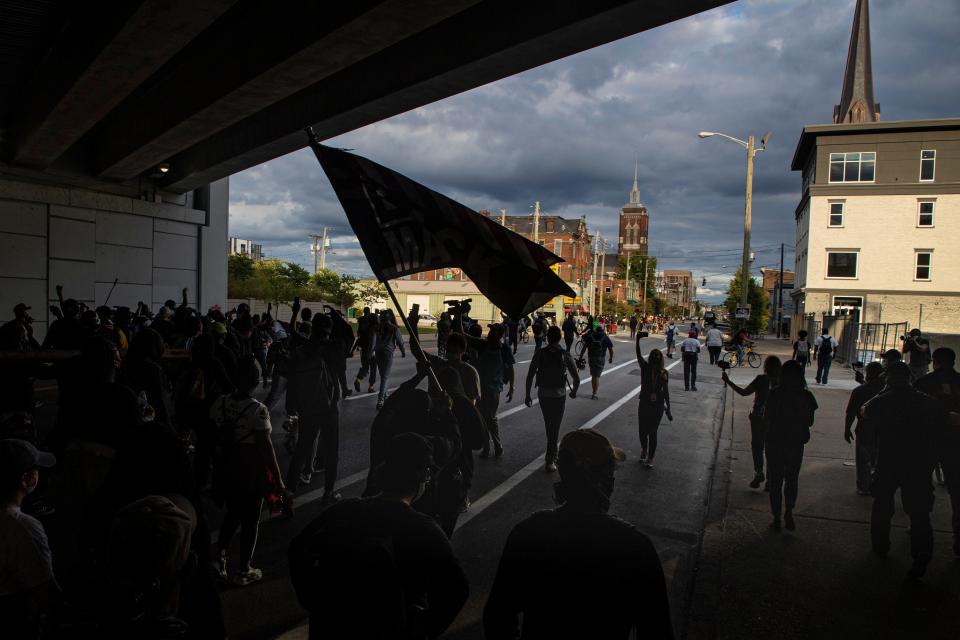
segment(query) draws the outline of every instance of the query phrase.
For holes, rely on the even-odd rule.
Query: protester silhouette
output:
[[[753,488],[759,488],[760,484],[765,482],[766,478],[764,474],[764,457],[767,427],[764,420],[764,412],[771,390],[779,385],[782,365],[780,359],[775,356],[768,356],[764,362],[764,373],[756,376],[745,389],[737,385],[730,380],[725,369],[722,374],[723,382],[741,396],[754,395],[753,407],[748,417],[751,425],[751,449],[754,465],[755,475],[749,486]],[[769,482],[765,486],[765,491],[769,491]]]
[[[664,359],[661,351],[655,348],[649,352],[648,359],[644,359],[640,346],[640,336],[638,333],[635,343],[636,357],[641,370],[641,387],[638,408],[638,426],[641,449],[640,462],[648,468],[652,468],[658,444],[658,429],[664,413],[672,421],[672,416],[669,391],[669,374],[664,367]]]

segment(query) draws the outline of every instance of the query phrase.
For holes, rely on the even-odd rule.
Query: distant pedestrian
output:
[[[753,408],[749,415],[749,419],[751,427],[751,446],[755,475],[749,486],[755,489],[765,482],[764,467],[764,457],[767,427],[764,421],[764,410],[771,391],[779,384],[782,365],[780,359],[775,356],[768,356],[764,362],[764,373],[755,377],[747,387],[743,388],[732,382],[729,378],[726,370],[723,371],[722,378],[723,382],[741,396],[754,395]],[[764,488],[769,491],[769,483]]]
[[[817,384],[827,385],[829,373],[833,359],[839,346],[838,342],[831,336],[828,329],[824,328],[820,336],[814,341],[814,355],[817,361],[817,367],[816,380]]]
[[[389,378],[392,367],[395,351],[399,348],[401,357],[405,357],[404,344],[393,313],[389,310],[380,316],[380,321],[376,333],[374,349],[374,357],[380,378],[380,385],[378,399],[376,406],[377,410],[381,409],[387,396]]]
[[[960,414],[960,374],[955,370],[956,354],[951,348],[940,347],[932,352],[933,371],[916,382],[917,389],[934,397],[941,403],[942,410],[952,415]],[[942,429],[936,448],[945,483],[949,493],[952,511],[953,549],[955,556],[960,557],[960,430],[954,424]]]
[[[664,414],[672,421],[672,417],[668,384],[670,376],[664,367],[663,353],[657,349],[651,350],[646,360],[641,354],[639,335],[635,343],[636,355],[641,371],[641,386],[638,409],[638,428],[641,447],[640,462],[652,469],[658,443],[658,428]]]
[[[567,353],[572,353],[572,349],[575,337],[576,337],[576,322],[572,312],[568,313],[561,326],[565,346]]]
[[[346,500],[320,513],[291,543],[288,556],[291,579],[299,602],[310,614],[308,638],[435,638],[443,634],[459,613],[469,594],[468,581],[446,535],[433,518],[410,507],[428,488],[436,471],[431,443],[420,434],[406,433],[391,438],[385,460],[376,470],[379,494],[367,498]]]
[[[934,489],[931,479],[936,460],[936,447],[947,416],[934,398],[912,388],[909,367],[900,362],[889,365],[886,371],[886,388],[863,406],[861,414],[875,425],[879,444],[876,478],[873,487],[874,502],[871,517],[872,550],[879,556],[886,557],[889,551],[891,519],[895,512],[895,496],[899,488],[903,509],[910,520],[910,536],[913,565],[907,575],[914,578],[922,577],[932,556],[934,540],[930,517],[934,502]]]
[[[783,514],[783,526],[792,531],[795,527],[793,512],[798,496],[798,480],[803,457],[804,445],[810,440],[810,429],[813,424],[818,405],[812,393],[806,388],[803,378],[803,371],[798,362],[789,361],[781,367],[780,385],[770,392],[764,411],[764,420],[767,429],[765,446],[769,479],[771,512],[773,516],[771,527],[774,531],[781,531],[781,509],[785,507]]]
[[[630,336],[631,340],[635,338],[636,333],[638,325],[638,317],[636,313],[635,313],[629,318]]]
[[[865,403],[880,393],[884,386],[882,365],[878,362],[869,362],[865,368],[865,382],[852,391],[846,409],[844,439],[848,444],[856,440],[856,481],[857,493],[861,495],[871,495],[871,488],[877,461],[877,436],[875,426],[867,419],[860,415],[860,410]],[[856,421],[856,430],[852,428]]]
[[[676,337],[676,327],[672,321],[671,321],[667,327],[665,335],[666,348],[667,352],[666,354],[668,358],[673,358],[673,354]]]
[[[691,330],[686,338],[681,344],[680,350],[684,368],[684,378],[685,390],[689,391],[691,390],[696,391],[697,365],[701,347],[695,331]]]
[[[709,353],[710,360],[710,364],[716,364],[720,362],[723,343],[723,332],[714,325],[706,331],[706,346]]]
[[[590,399],[597,399],[600,380],[604,368],[604,364],[608,354],[609,362],[613,363],[613,344],[609,337],[604,331],[602,325],[598,324],[594,330],[584,335],[583,340],[587,354],[591,378],[592,394]]]
[[[690,323],[690,327],[689,328],[688,333],[694,333],[693,337],[698,338],[701,332],[701,329],[695,321]]]
[[[564,412],[568,381],[567,374],[572,378],[570,398],[575,398],[580,382],[579,376],[575,363],[569,353],[560,347],[561,330],[557,327],[550,327],[547,332],[547,347],[535,352],[527,373],[525,403],[528,407],[532,406],[531,389],[535,378],[537,382],[538,396],[541,411],[544,419],[547,441],[547,450],[545,458],[545,470],[549,472],[556,471],[558,438]]]
[[[800,363],[804,369],[809,366],[811,358],[810,359],[811,346],[810,342],[807,340],[808,334],[805,330],[798,331],[798,338],[793,345],[793,350],[792,359]]]
[[[524,638],[617,638],[640,637],[661,640],[673,639],[666,585],[659,557],[650,539],[627,522],[608,514],[615,483],[614,466],[626,456],[600,433],[589,429],[567,432],[559,447],[559,481],[554,488],[559,508],[537,512],[514,527],[507,540],[483,615],[484,636],[489,640]]]
[[[476,367],[480,377],[481,389],[478,407],[483,416],[488,429],[489,440],[484,445],[480,454],[480,458],[489,458],[489,447],[492,440],[495,458],[503,455],[503,446],[497,413],[504,386],[508,384],[507,403],[512,400],[514,392],[514,368],[515,360],[509,348],[502,343],[503,329],[502,325],[490,325],[486,340],[479,338],[468,339],[468,346],[472,346],[476,351]]]
[[[535,348],[540,349],[543,345],[546,338],[547,323],[545,317],[542,312],[537,312],[537,313],[532,325],[533,336],[535,341]]]
[[[364,307],[362,314],[357,323],[357,338],[356,347],[360,352],[361,367],[354,381],[354,389],[357,393],[361,393],[361,383],[369,374],[369,380],[367,392],[371,393],[375,390],[376,378],[376,364],[373,352],[375,344],[378,323],[376,315],[372,313],[369,307]]]

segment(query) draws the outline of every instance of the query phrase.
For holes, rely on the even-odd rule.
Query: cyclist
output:
[[[745,327],[740,327],[738,331],[735,335],[732,341],[732,346],[736,349],[737,357],[737,366],[742,365],[745,357],[745,347],[748,341],[748,335]]]

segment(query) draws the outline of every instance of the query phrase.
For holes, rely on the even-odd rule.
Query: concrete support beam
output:
[[[171,158],[171,172],[161,182],[170,191],[182,192],[301,148],[307,143],[302,128],[312,123],[322,140],[461,92],[610,41],[615,40],[725,4],[731,0],[693,0],[681,3],[670,0],[595,0],[591,2],[534,0],[511,4],[508,11],[501,2],[483,2],[335,74],[223,130]]]
[[[11,158],[14,164],[43,168],[51,164],[186,45],[228,9],[237,0],[145,0],[138,4],[117,2],[95,17],[110,21],[119,21],[118,29],[98,53],[72,77],[63,77],[64,71],[77,65],[76,57],[84,57],[75,47],[84,48],[89,40],[95,40],[94,34],[82,33],[87,25],[80,21],[73,33],[62,41],[63,46],[46,60],[34,84],[35,92],[19,123],[14,126],[15,148]]]
[[[465,9],[480,0],[358,0],[342,3],[242,3],[194,42],[183,55],[191,62],[177,66],[124,103],[104,124],[89,143],[95,154],[93,174],[115,180],[129,179],[146,172],[164,160],[223,129]]]

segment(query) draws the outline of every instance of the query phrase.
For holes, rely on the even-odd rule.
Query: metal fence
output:
[[[909,329],[908,323],[860,323],[855,315],[824,315],[818,321],[812,313],[805,317],[805,327],[809,335],[808,339],[812,343],[822,332],[823,327],[839,342],[840,346],[835,356],[836,360],[847,363],[859,362],[868,363],[879,359],[881,354],[890,349],[901,349],[900,336],[905,335]]]

